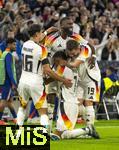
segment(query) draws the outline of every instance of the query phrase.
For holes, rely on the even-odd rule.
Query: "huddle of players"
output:
[[[47,36],[45,31],[44,33],[46,36],[44,46],[39,43],[42,34],[41,29],[39,25],[33,25],[29,30],[30,37],[31,37],[29,41],[25,42],[22,49],[23,63],[22,73],[19,84],[18,89],[21,105],[18,111],[17,118],[17,124],[22,127],[25,117],[26,107],[30,97],[32,98],[36,109],[37,109],[40,114],[40,124],[48,128],[49,126],[48,110],[46,96],[46,85],[44,86],[44,78],[47,85],[47,92],[49,96],[48,99],[51,99],[50,94],[57,95],[59,99],[58,118],[56,125],[56,129],[55,133],[51,133],[51,139],[56,140],[63,138],[75,138],[81,135],[85,135],[87,134],[92,136],[95,138],[100,138],[94,127],[95,111],[94,113],[93,103],[99,101],[99,96],[100,90],[99,86],[100,82],[100,71],[97,64],[95,55],[93,47],[85,40],[81,36],[77,34],[72,32],[73,21],[70,18],[66,17],[60,20],[60,29],[56,32]],[[77,119],[79,112],[83,111],[83,115],[86,122],[86,128],[74,129]],[[51,62],[52,66],[48,63]]]

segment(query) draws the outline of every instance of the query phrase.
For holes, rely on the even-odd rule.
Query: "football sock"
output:
[[[25,109],[21,107],[20,106],[17,114],[17,124],[20,126],[22,126],[24,122],[25,119],[26,109]]]
[[[92,125],[90,124],[94,125],[95,116],[95,112],[93,106],[87,106],[86,108],[85,106],[86,112],[86,116],[85,117],[87,126],[88,125]]]
[[[49,126],[49,120],[47,115],[46,114],[42,114],[44,115],[41,115],[40,119],[40,123],[41,125],[46,127],[47,129]]]

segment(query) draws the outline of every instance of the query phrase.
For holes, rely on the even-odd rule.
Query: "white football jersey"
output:
[[[46,58],[47,58],[47,50],[44,46],[40,45],[40,46],[33,41],[31,40],[28,41],[23,44],[22,53],[22,72],[21,79],[24,80],[29,83],[33,81],[34,80],[36,80],[42,84],[43,80],[43,75],[41,62]]]
[[[77,94],[78,90],[77,92],[78,88],[77,90],[78,86],[78,74],[73,72],[71,69],[65,66],[66,67],[62,66],[58,66],[57,70],[56,71],[57,74],[66,78],[71,79],[72,85],[72,87],[71,88],[67,88],[63,85],[61,85],[61,94],[63,98],[63,99],[65,102],[74,103],[78,103],[78,92]]]
[[[45,40],[45,45],[48,49],[48,51],[51,55],[52,57],[54,54],[54,53],[60,50],[65,50],[66,48],[66,44],[69,39],[73,39],[77,41],[82,44],[86,44],[89,42],[87,41],[80,35],[76,33],[74,33],[69,37],[68,37],[65,39],[62,38],[58,32],[56,32],[56,33],[52,35],[48,35]]]
[[[98,81],[100,81],[101,77],[100,72],[100,70],[98,66],[97,61],[95,61],[95,65],[91,70],[88,64],[89,58],[90,58],[92,53],[91,48],[87,45],[83,45],[85,44],[81,45],[81,51],[78,57],[77,56],[77,60],[81,60],[85,62],[81,64],[80,64],[78,68],[79,79],[82,81],[87,82],[89,82],[88,78],[89,79],[88,75],[89,76],[95,80]]]

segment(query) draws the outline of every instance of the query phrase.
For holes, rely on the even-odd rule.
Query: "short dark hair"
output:
[[[7,44],[11,44],[15,42],[16,42],[14,38],[8,38],[6,41]]]
[[[38,24],[35,24],[31,25],[31,26],[28,31],[28,32],[30,36],[34,36],[36,33],[41,31],[41,26]]]
[[[68,51],[72,51],[74,49],[78,48],[79,44],[78,42],[72,39],[71,39],[69,40],[68,40],[66,44],[66,48]]]
[[[61,26],[63,22],[70,19],[70,17],[64,17],[60,20],[60,24]]]
[[[53,55],[53,59],[56,58],[60,58],[64,60],[67,60],[68,57],[66,55],[64,51],[58,51]]]

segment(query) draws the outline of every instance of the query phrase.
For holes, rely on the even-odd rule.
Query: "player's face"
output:
[[[11,48],[14,52],[16,49],[16,43],[14,41],[11,45]]]
[[[67,62],[66,60],[60,59],[59,61],[59,65],[64,66],[66,66]]]
[[[67,55],[71,58],[75,58],[79,55],[80,51],[80,49],[78,48],[76,49],[71,50],[73,51],[67,51]]]
[[[54,58],[53,63],[54,61],[55,66],[59,66],[58,65],[62,66],[66,66],[67,62],[67,61],[60,58]]]
[[[72,34],[73,30],[73,20],[72,19],[68,19],[64,21],[61,26],[61,30],[67,34],[69,36]]]
[[[42,35],[43,37],[42,32],[37,32],[36,34],[36,38],[38,43],[42,40]]]

